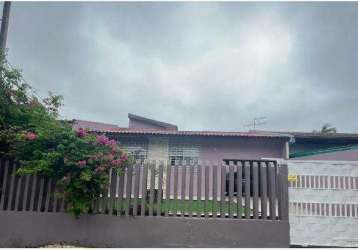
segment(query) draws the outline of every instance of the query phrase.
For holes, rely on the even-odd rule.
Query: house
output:
[[[293,143],[291,143],[289,147],[290,153],[289,152],[290,159],[321,160],[351,161],[358,161],[358,134],[348,133],[336,133],[294,132],[277,132],[275,133],[290,134],[294,139]]]
[[[203,160],[201,161],[222,162],[235,161],[241,159],[282,158],[287,159],[289,150],[289,142],[292,141],[292,136],[283,133],[261,132],[235,132],[213,131],[180,131],[176,125],[151,119],[133,114],[128,114],[129,122],[128,127],[121,127],[111,124],[107,124],[77,120],[73,120],[73,126],[77,128],[81,127],[93,132],[104,133],[109,137],[118,140],[125,149],[137,159],[144,160],[169,161],[173,164],[177,161],[185,160],[190,161]]]

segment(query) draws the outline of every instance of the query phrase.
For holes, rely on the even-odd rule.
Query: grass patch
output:
[[[148,201],[145,202],[145,210],[147,215],[152,207],[154,215],[157,213],[158,206],[160,206],[160,210],[163,216],[167,210],[169,214],[176,214],[181,213],[187,214],[192,213],[198,215],[204,215],[205,213],[212,214],[217,213],[221,213],[221,211],[226,214],[230,213],[236,214],[241,212],[242,215],[244,215],[244,207],[239,208],[237,204],[234,200],[231,204],[227,201],[222,202],[218,201],[212,201],[212,200],[205,202],[206,201],[194,200],[193,201],[185,200],[164,199],[159,203],[155,202],[152,204]],[[133,210],[135,202],[135,199],[123,199],[121,203],[117,198],[114,202],[110,199],[104,198],[99,201],[100,210],[108,212],[112,207],[116,214],[124,214],[128,206],[128,202],[130,201],[129,208],[131,214],[133,214]],[[142,199],[138,198],[136,203],[138,207],[137,210],[139,214],[141,213]]]

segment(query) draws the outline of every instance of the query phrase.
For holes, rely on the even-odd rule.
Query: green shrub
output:
[[[105,135],[92,134],[82,129],[74,131],[69,123],[58,119],[58,112],[62,102],[62,97],[51,93],[45,98],[41,100],[34,95],[31,87],[22,81],[21,74],[18,70],[7,69],[5,60],[2,58],[0,69],[1,74],[0,105],[0,154],[17,160],[20,165],[17,175],[36,174],[52,178],[56,183],[56,191],[58,195],[62,196],[69,205],[69,211],[77,217],[83,213],[87,213],[91,204],[108,185],[109,173],[111,168],[120,174],[131,162],[126,153],[119,148],[116,141],[108,139]]]

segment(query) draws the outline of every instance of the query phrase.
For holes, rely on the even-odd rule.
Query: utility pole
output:
[[[7,35],[8,31],[8,27],[9,21],[10,12],[11,2],[9,1],[5,1],[3,7],[3,13],[1,21],[0,41],[0,48],[1,52],[5,55]]]

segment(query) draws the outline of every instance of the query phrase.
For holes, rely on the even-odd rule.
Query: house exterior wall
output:
[[[159,162],[164,161],[162,162],[166,162],[168,159],[168,138],[164,137],[149,137],[148,140],[148,159],[151,160],[155,160]],[[151,172],[149,170],[148,176],[148,180],[150,180],[151,176]],[[158,182],[155,182],[155,185],[157,189]],[[148,181],[148,188],[150,183]],[[165,180],[166,176],[164,176]]]
[[[217,167],[221,167],[217,163],[221,164],[224,159],[233,159],[258,160],[262,158],[277,158],[284,159],[286,154],[286,139],[270,138],[254,138],[232,137],[220,137],[176,136],[167,137],[163,136],[147,136],[148,140],[148,160],[151,160],[169,162],[168,148],[170,143],[200,144],[200,159],[204,164],[208,161],[210,161],[209,184],[209,189],[210,197],[212,197],[213,183],[213,171],[217,170]],[[194,198],[201,197],[203,198],[204,193],[197,195],[198,185],[197,177],[193,179],[194,190]],[[174,175],[172,174],[170,179],[171,187],[170,197],[174,197],[173,185],[174,181]],[[182,180],[183,172],[183,168],[179,166],[178,173],[178,179]],[[180,181],[178,184],[179,195],[181,196],[182,182]],[[217,185],[218,191],[222,182],[219,178]],[[188,180],[186,183],[186,190],[190,189]],[[205,189],[203,180],[201,183],[201,190]],[[189,180],[189,169],[186,173],[186,179]],[[149,188],[150,173],[149,171],[147,182]],[[166,182],[167,178],[165,172],[162,179]],[[121,137],[117,135],[116,139],[120,141]],[[203,171],[200,178],[205,178]],[[157,185],[158,180],[156,180],[154,185]],[[186,193],[185,196],[188,197],[188,193]],[[196,173],[199,173],[196,168]],[[166,187],[164,186],[164,192]],[[141,191],[139,191],[141,196]]]
[[[163,129],[163,127],[158,126],[136,120],[132,119],[129,119],[129,128],[139,129],[137,128],[144,129],[142,128],[147,129]]]
[[[148,144],[148,158],[152,160],[163,161],[167,161],[168,159],[168,146],[169,142],[168,138],[164,137],[149,137]]]
[[[204,138],[199,140],[199,144],[201,145],[201,159],[204,160],[215,161],[213,162],[221,161],[224,159],[250,159],[273,158],[285,158],[285,141],[283,140],[260,138],[261,139],[253,138]]]
[[[273,158],[285,158],[287,151],[286,139],[270,138],[254,138],[232,137],[210,137],[188,136],[173,136],[169,137],[159,136],[146,136],[148,139],[148,160],[166,161],[169,160],[168,149],[170,142],[176,143],[199,144],[200,146],[200,160],[205,161],[220,162],[224,159],[250,159]],[[114,138],[120,141],[122,136],[118,135]]]

